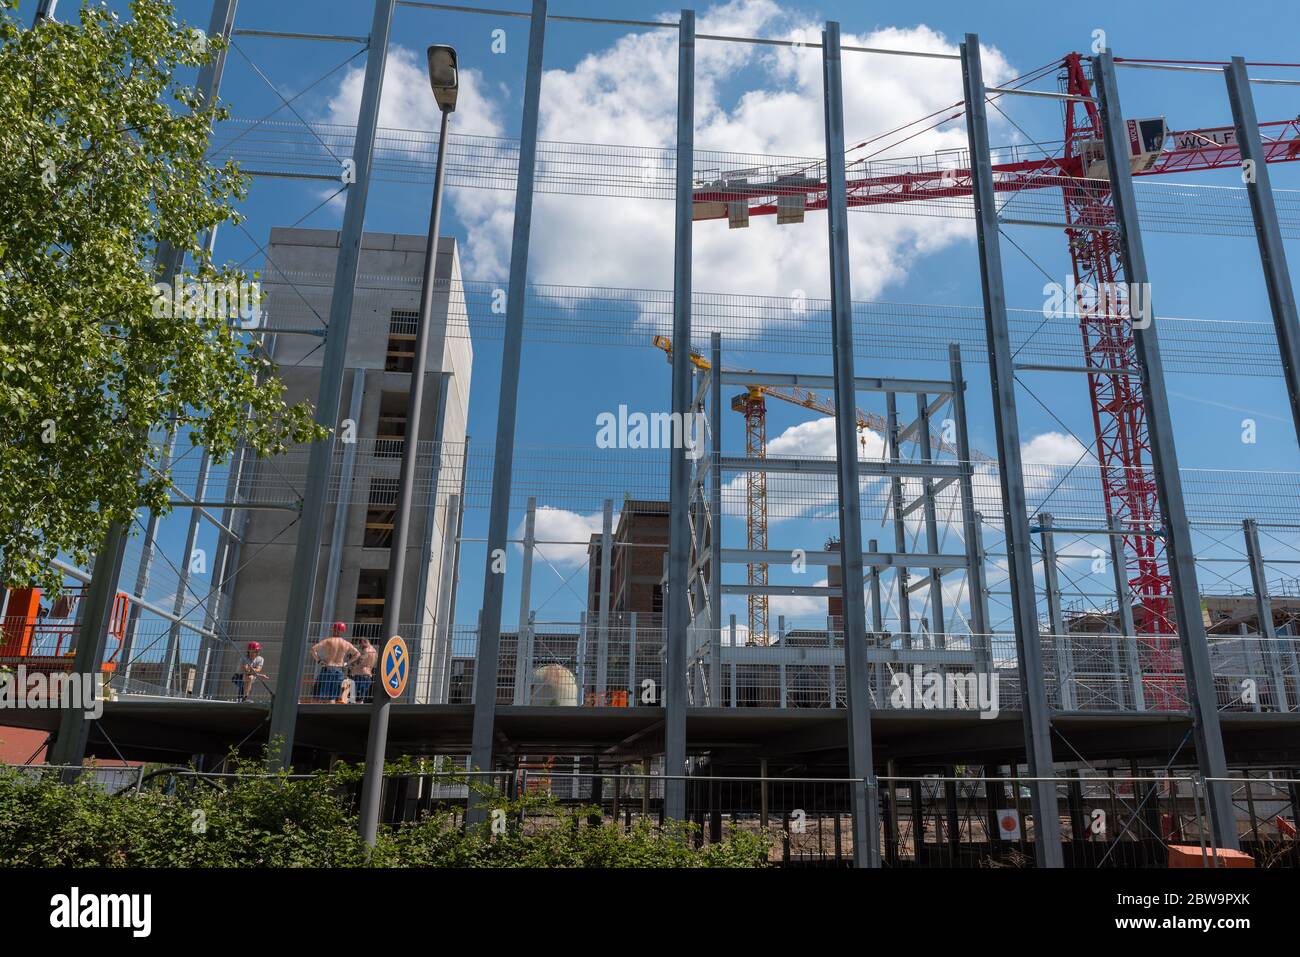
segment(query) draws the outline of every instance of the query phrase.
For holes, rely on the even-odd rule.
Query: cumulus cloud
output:
[[[1075,436],[1051,431],[1036,436],[1021,445],[1023,461],[1027,464],[1072,466],[1076,464],[1086,464],[1096,461]]]
[[[560,568],[573,569],[587,562],[590,536],[602,532],[603,514],[599,512],[584,515],[573,511],[547,506],[539,506],[536,513],[535,538],[538,542],[562,543],[558,544],[539,544],[535,546],[537,556],[546,560]],[[513,538],[523,539],[525,531],[525,521],[521,520],[514,531]],[[522,552],[522,545],[515,544],[516,550]],[[617,512],[614,517],[614,523],[617,528],[618,517]]]
[[[701,43],[696,50],[696,149],[777,156],[818,157],[824,153],[821,64],[817,49],[768,48],[726,43]],[[551,70],[544,73],[541,135],[544,140],[670,147],[675,143],[676,38],[669,32],[630,35],[580,61],[572,70]],[[664,200],[543,195],[536,197],[535,221],[565,241],[535,245],[531,272],[536,282],[659,289],[671,281],[672,219]],[[805,224],[777,227],[774,217],[755,217],[747,230],[730,230],[725,221],[700,222],[694,232],[696,287],[767,295],[823,297],[828,294],[823,214],[810,213]],[[858,56],[844,57],[846,128],[860,136],[895,128],[960,100],[960,74],[953,61]],[[856,213],[851,217],[850,254],[855,297],[873,297],[904,275],[918,257],[972,234],[968,223],[937,218]],[[807,42],[820,41],[820,24],[797,21],[768,0],[736,0],[704,14],[700,32],[774,36]],[[845,44],[957,53],[957,45],[926,26],[843,36]],[[908,142],[900,156],[964,147],[965,133],[960,127],[929,131]],[[761,84],[728,104],[719,88],[742,69],[751,70]],[[990,49],[985,60],[990,85],[1010,75],[1002,55]],[[494,217],[488,226],[499,249],[508,249],[509,222]]]
[[[703,41],[696,48],[696,148],[769,155],[817,157],[824,153],[820,51]],[[677,40],[671,30],[630,33],[580,59],[572,68],[544,71],[539,137],[547,141],[669,148],[675,144]],[[535,197],[534,232],[555,239],[533,244],[530,271],[533,282],[635,288],[664,288],[671,282],[672,214],[666,200],[539,194]],[[770,295],[827,296],[823,214],[810,213],[805,224],[777,228],[774,217],[755,217],[749,230],[729,230],[725,221],[701,222],[695,230],[696,287]],[[914,120],[960,100],[960,72],[954,61],[857,55],[843,58],[846,125],[850,137],[871,136]],[[940,218],[856,213],[851,217],[850,252],[855,297],[872,297],[905,274],[917,258],[972,235],[969,223]],[[452,189],[448,199],[467,228],[462,254],[467,277],[502,278],[508,266],[514,194],[501,190]],[[819,42],[821,25],[806,14],[785,12],[773,0],[733,0],[704,11],[699,32]],[[380,125],[392,129],[436,130],[438,121],[419,54],[397,45],[389,52]],[[454,131],[485,136],[518,136],[502,119],[507,92],[490,86],[477,70],[464,68]],[[844,44],[957,53],[957,43],[927,26],[844,34]],[[325,120],[346,124],[355,122],[364,73],[350,69],[326,107]],[[964,130],[951,124],[913,137],[894,154],[908,156],[964,147]],[[985,49],[984,64],[989,85],[1002,82],[1013,72],[998,50]],[[738,97],[730,94],[730,83],[744,70],[756,85]]]
[[[827,598],[823,596],[790,596],[776,595],[769,598],[770,627],[774,629],[777,623],[778,616],[784,616],[787,620],[787,625],[798,620],[817,619],[824,626],[828,605]],[[824,587],[830,583],[826,577],[812,583],[816,587]]]

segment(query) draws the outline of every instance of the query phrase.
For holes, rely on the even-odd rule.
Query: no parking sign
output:
[[[398,636],[392,636],[384,647],[381,658],[381,668],[382,684],[385,692],[391,698],[399,698],[404,692],[408,677],[408,651],[404,641]]]

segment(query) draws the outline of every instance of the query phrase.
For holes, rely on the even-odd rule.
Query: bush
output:
[[[243,764],[239,778],[217,779],[170,775],[141,790],[114,795],[87,775],[71,784],[50,773],[36,775],[13,768],[0,768],[0,865],[19,867],[356,867],[750,867],[766,866],[769,848],[766,837],[735,829],[723,842],[695,849],[692,825],[676,824],[662,829],[644,820],[626,832],[612,823],[587,823],[595,808],[564,808],[549,797],[528,796],[512,801],[484,793],[490,812],[486,824],[467,827],[454,810],[438,810],[413,822],[382,828],[374,853],[368,854],[359,836],[352,798],[361,771],[347,766],[301,778],[262,774],[260,765]]]

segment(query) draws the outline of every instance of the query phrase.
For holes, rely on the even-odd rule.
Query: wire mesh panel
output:
[[[669,201],[674,198],[676,156],[673,148],[545,141],[538,143],[535,192]],[[345,157],[351,156],[356,130],[350,125],[232,118],[220,124],[209,155],[214,162],[237,161],[250,174],[343,181]],[[973,219],[969,188],[969,164],[952,154],[845,162],[849,209],[904,215]],[[825,208],[825,162],[819,159],[699,149],[693,157],[697,207],[721,206],[724,218],[728,204],[739,204],[754,212],[778,212],[783,197],[801,197],[804,208]],[[1255,233],[1245,188],[1161,183],[1140,179],[1133,184],[1144,231],[1250,237]],[[517,139],[452,133],[448,143],[446,182],[453,187],[513,190],[517,182],[519,147]],[[1002,216],[1047,225],[1061,222],[1060,190],[1064,186],[1078,187],[1079,179],[1058,175],[1050,162],[1035,171],[1000,173],[995,185],[1002,203]],[[437,133],[383,128],[376,138],[373,175],[377,181],[423,185],[431,181],[437,149]],[[1300,197],[1292,191],[1274,190],[1284,238],[1300,238]],[[1009,148],[999,156],[1015,156],[1022,146]],[[1022,155],[1007,164],[1025,161]]]

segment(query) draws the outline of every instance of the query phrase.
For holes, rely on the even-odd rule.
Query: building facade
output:
[[[420,434],[410,435],[407,420],[426,239],[421,236],[365,234],[348,342],[328,502],[314,590],[313,618],[318,637],[339,621],[351,638],[381,639],[400,462],[405,444],[414,438],[419,444],[401,623],[415,660],[417,694],[428,701],[445,694],[447,660],[438,663],[435,646],[452,613],[454,541],[458,519],[456,503],[465,446],[472,354],[456,244],[452,238],[439,239]],[[263,278],[265,326],[287,403],[317,400],[323,351],[320,335],[329,314],[339,242],[337,231],[278,228],[272,231]],[[283,622],[297,540],[297,516],[288,510],[242,509],[240,569],[230,584],[222,620],[230,623],[228,654],[243,651],[244,637],[264,630],[255,623]],[[301,447],[281,459],[244,462],[231,493],[252,502],[299,494],[306,475],[307,450]],[[278,667],[278,641],[263,642],[268,673]]]

